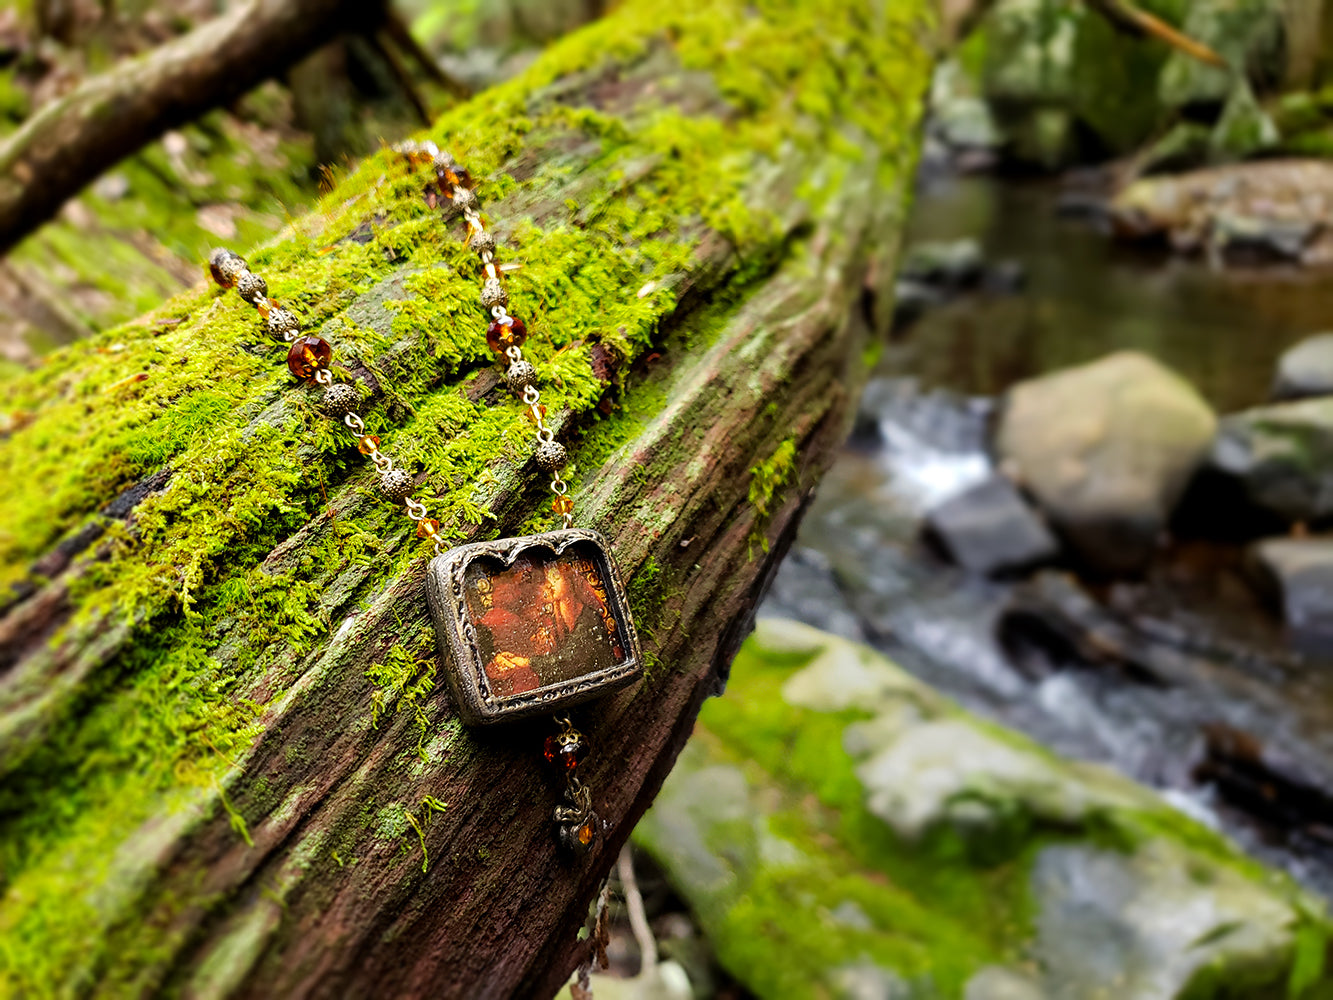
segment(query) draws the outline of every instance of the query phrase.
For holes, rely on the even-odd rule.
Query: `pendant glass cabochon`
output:
[[[426,589],[448,681],[463,720],[474,725],[549,713],[602,694],[636,680],[641,674],[641,654],[621,582],[602,535],[586,529],[565,529],[538,535],[467,544],[447,551],[431,561]]]

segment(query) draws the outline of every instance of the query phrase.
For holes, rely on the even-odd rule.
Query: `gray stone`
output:
[[[1029,977],[1002,966],[987,966],[978,971],[967,983],[964,992],[963,1000],[1048,1000],[1039,985]]]
[[[1323,333],[1304,339],[1283,353],[1278,362],[1271,394],[1274,400],[1282,401],[1333,394],[1333,333]]]
[[[1210,471],[1235,481],[1249,502],[1290,522],[1310,522],[1333,515],[1333,396],[1259,407],[1223,418],[1209,458]]]
[[[1008,480],[1001,476],[993,476],[939,505],[928,513],[926,522],[929,530],[939,539],[955,562],[971,572],[986,575],[1027,568],[1051,559],[1058,554],[1058,543],[1043,521]]]
[[[1323,905],[1240,855],[1226,841],[1169,807],[1160,796],[1101,767],[1060,759],[1022,737],[974,718],[872,650],[793,622],[765,618],[738,659],[729,695],[705,705],[694,736],[635,833],[685,899],[727,970],[760,996],[823,996],[875,1000],[924,1000],[961,994],[964,1000],[1171,1000],[1219,996],[1247,1000],[1280,997],[1292,973],[1297,926],[1324,934]],[[1000,922],[981,926],[992,906]],[[1033,917],[1013,924],[1014,908]],[[967,838],[960,858],[957,833]]]
[[[1034,954],[1042,970],[1046,996],[1056,997],[1096,996],[1088,991],[1091,984],[1101,984],[1105,996],[1125,1000],[1153,1000],[1191,995],[1187,989],[1200,973],[1227,967],[1244,971],[1245,982],[1232,996],[1258,997],[1283,995],[1265,991],[1283,984],[1283,973],[1293,941],[1290,927],[1282,921],[1288,905],[1263,886],[1226,869],[1210,870],[1205,878],[1187,849],[1175,843],[1156,839],[1127,854],[1082,843],[1046,847],[1038,857],[1030,878],[1038,912]]]
[[[1286,622],[1295,629],[1305,633],[1333,636],[1333,538],[1272,538],[1256,543],[1252,550],[1254,560],[1265,581],[1277,595]]]
[[[977,284],[983,275],[985,263],[981,247],[977,239],[963,238],[958,240],[924,242],[909,248],[899,271],[900,279],[951,289],[958,289]]]
[[[1174,506],[1213,439],[1217,421],[1210,407],[1188,383],[1149,357],[1133,352],[1121,352],[1089,364],[1019,383],[1009,391],[1001,416],[995,444],[1004,468],[1033,495],[1051,523],[1094,570],[1111,573],[1139,571],[1146,564]]]

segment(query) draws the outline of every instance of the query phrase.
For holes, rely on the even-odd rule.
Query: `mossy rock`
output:
[[[762,997],[1031,998],[1150,1000],[1223,998],[1233,1000],[1328,995],[1322,960],[1330,926],[1321,902],[1243,855],[1222,837],[1171,808],[1158,795],[1098,766],[1061,760],[1021,736],[977,720],[867,648],[786,620],[763,620],[735,662],[727,694],[704,707],[695,736],[635,835],[688,900],[727,969]]]

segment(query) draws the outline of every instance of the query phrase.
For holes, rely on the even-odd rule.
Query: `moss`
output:
[[[1330,925],[1325,911],[1291,882],[1241,854],[1227,840],[1165,806],[1095,810],[1076,822],[1052,822],[1018,811],[989,831],[982,850],[948,826],[929,828],[916,840],[906,841],[867,809],[865,788],[843,743],[847,726],[871,714],[855,709],[831,713],[794,707],[782,696],[783,685],[818,652],[770,651],[749,640],[736,658],[726,697],[705,704],[694,738],[661,798],[635,836],[690,888],[686,892],[723,964],[759,995],[803,997],[838,991],[829,976],[859,956],[933,996],[957,997],[976,970],[994,964],[1025,965],[1035,928],[1030,872],[1037,855],[1048,845],[1076,841],[1129,853],[1153,837],[1184,845],[1209,879],[1223,866],[1282,895],[1299,916],[1294,957],[1275,950],[1253,962],[1201,969],[1183,995],[1199,998],[1267,995],[1318,996]],[[987,732],[1029,753],[1051,756],[1021,736],[978,722]],[[931,716],[959,711],[923,688],[919,708]],[[722,771],[740,772],[753,803],[747,807]],[[721,794],[732,807],[701,804]],[[696,834],[704,838],[702,857],[689,841]],[[682,813],[692,817],[684,827],[673,818]]]
[[[795,438],[788,438],[781,442],[773,454],[750,469],[752,479],[747,498],[755,510],[756,516],[751,538],[752,544],[758,542],[766,553],[769,545],[764,530],[771,512],[770,507],[776,492],[787,483],[793,471],[796,452]]]
[[[281,353],[237,296],[197,287],[126,323],[52,355],[36,370],[0,383],[0,408],[16,426],[0,444],[0,587],[29,580],[31,562],[90,523],[108,523],[104,550],[73,573],[74,617],[51,640],[53,650],[93,633],[132,630],[123,652],[79,689],[52,688],[42,742],[18,747],[0,796],[0,982],[18,994],[45,995],[110,964],[129,969],[163,945],[154,931],[107,936],[107,926],[135,928],[138,894],[101,892],[112,875],[113,851],[160,815],[212,815],[221,788],[240,820],[254,826],[273,793],[231,796],[266,705],[283,697],[342,617],[428,554],[399,512],[377,500],[364,459],[316,409],[314,391],[291,387]],[[507,260],[525,265],[510,280],[512,309],[529,323],[528,351],[544,373],[543,400],[575,441],[570,478],[576,487],[663,406],[670,380],[633,375],[678,307],[675,288],[710,229],[732,242],[736,256],[711,277],[713,303],[690,314],[683,340],[704,345],[773,264],[793,252],[775,211],[753,207],[748,185],[777,158],[848,156],[844,130],[879,144],[881,179],[895,184],[909,167],[926,59],[916,40],[929,22],[922,5],[721,4],[692,0],[665,5],[640,1],[550,49],[521,77],[444,116],[428,133],[471,167]],[[517,405],[469,397],[467,387],[491,362],[475,300],[475,265],[462,247],[460,223],[441,224],[422,198],[423,178],[387,149],[371,156],[278,239],[248,253],[251,264],[311,330],[330,330],[340,379],[365,365],[383,390],[364,401],[365,422],[399,463],[424,476],[419,494],[452,538],[503,513],[511,523],[549,524],[543,485],[525,475],[532,429]],[[577,91],[556,100],[541,88],[619,59],[619,75],[659,73],[647,61],[666,54],[684,85],[706,77],[698,116],[648,104],[618,117],[588,109]],[[370,671],[379,711],[418,710],[434,679],[427,633],[406,631]],[[362,855],[384,809],[367,789],[364,821],[332,834],[322,851],[334,867]],[[109,523],[97,512],[122,489],[165,468],[170,484],[140,502],[131,527]],[[418,713],[415,750],[403,747],[404,767],[427,765],[437,751]],[[611,387],[592,373],[593,345],[607,347],[618,362]],[[181,254],[201,257],[205,245],[180,232]],[[172,234],[165,220],[147,217],[127,223]],[[179,908],[216,906],[216,899],[181,899]],[[568,152],[596,148],[590,164]]]

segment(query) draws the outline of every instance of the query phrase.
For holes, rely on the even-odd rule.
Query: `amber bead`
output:
[[[534,407],[529,407],[526,413],[527,418],[535,424],[539,419],[544,421],[547,414],[547,407],[543,404],[538,404]]]
[[[470,189],[475,185],[469,171],[464,167],[456,163],[445,169],[445,179],[449,184],[464,188]]]
[[[295,378],[303,380],[311,378],[321,369],[327,367],[332,357],[332,350],[329,344],[321,338],[310,336],[296,338],[290,347],[287,359],[288,367]]]
[[[521,347],[526,339],[526,326],[520,319],[510,316],[505,316],[507,322],[497,321],[490,323],[487,332],[487,343],[495,353],[502,354],[510,347]]]
[[[372,435],[365,435],[358,439],[358,450],[364,455],[370,455],[379,450],[380,439],[376,436]]]
[[[593,819],[589,819],[579,826],[576,835],[579,845],[585,849],[590,847],[595,837],[595,828]]]
[[[418,522],[416,531],[417,537],[423,539],[436,537],[439,527],[439,521],[431,519],[424,519]]]
[[[586,756],[586,745],[580,733],[572,730],[567,730],[547,737],[544,746],[544,756],[546,761],[568,771],[575,771]]]
[[[552,504],[552,509],[556,514],[563,515],[573,513],[574,505],[572,498],[565,496],[557,496]]]

